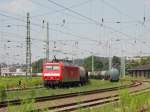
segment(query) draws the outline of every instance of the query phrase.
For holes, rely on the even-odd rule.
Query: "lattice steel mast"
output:
[[[31,76],[31,45],[30,32],[30,15],[31,14],[27,13],[27,30],[26,43],[26,76]]]
[[[47,21],[47,33],[46,46],[46,62],[50,61],[49,60],[49,23]]]

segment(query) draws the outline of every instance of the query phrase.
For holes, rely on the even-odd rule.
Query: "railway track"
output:
[[[99,98],[86,100],[79,102],[75,102],[67,104],[65,104],[54,106],[49,107],[46,109],[52,110],[53,112],[57,111],[55,112],[68,112],[73,111],[78,109],[83,108],[94,106],[106,104],[111,103],[115,103],[113,102],[119,101],[119,96],[117,93],[116,95],[112,95]],[[129,92],[131,93],[131,95],[141,94],[141,93],[146,92],[148,91],[146,90],[150,91],[150,87],[148,88],[143,89],[142,88],[142,92],[141,91],[141,90],[137,90]],[[134,86],[129,86],[131,87],[135,87],[141,85],[141,82],[136,83]],[[39,112],[43,111],[40,109],[35,110]]]
[[[88,100],[78,103],[74,103],[62,105],[50,107],[47,109],[52,110],[54,111],[52,112],[68,112],[76,110],[82,108],[90,107],[100,105],[98,106],[103,105],[105,105],[109,103],[113,103],[117,101],[119,101],[119,95],[111,95],[113,96],[108,96],[101,98],[94,99],[90,100]],[[132,94],[130,95],[134,95],[144,93],[139,90],[136,91],[130,93]],[[148,109],[146,108],[142,110],[140,110],[140,112],[144,112]],[[37,111],[39,112],[43,111],[39,109]],[[146,90],[148,89],[143,89],[143,91]]]
[[[57,112],[68,112],[79,109],[80,108],[90,107],[92,106],[101,105],[109,103],[111,103],[115,102],[119,100],[119,95],[117,94],[113,95],[111,95],[98,98],[85,100],[83,101],[76,102],[64,104],[61,105],[51,106],[46,109],[51,110],[54,112],[56,111]],[[138,86],[142,84],[141,82],[134,82],[133,84],[129,85],[128,84],[128,88],[134,87]],[[35,109],[37,110],[32,110],[35,111],[42,112],[43,109]],[[107,91],[116,91],[118,89],[112,89],[114,90],[108,89]],[[135,93],[140,91],[141,90],[137,90],[133,92],[130,93]],[[90,94],[95,94],[95,92],[94,92]],[[123,87],[119,88],[122,89],[123,89]],[[106,91],[102,91],[102,92],[106,92]]]
[[[8,92],[19,91],[27,90],[36,89],[45,88],[41,85],[39,86],[30,87],[22,88],[13,88],[7,89],[4,91]]]
[[[88,100],[80,102],[73,103],[61,105],[50,107],[46,108],[49,110],[53,110],[53,112],[56,112],[54,111],[59,112],[68,112],[79,109],[80,108],[87,108],[85,107],[100,105],[112,102],[118,101],[119,97],[118,99],[118,95],[113,95],[115,96],[109,96],[101,98],[94,99],[92,100]],[[40,109],[38,109],[35,111],[42,112],[42,110]]]
[[[132,84],[125,85],[117,87],[108,88],[95,90],[88,91],[82,92],[72,93],[59,95],[49,96],[39,97],[35,98],[35,102],[42,102],[50,100],[55,100],[60,99],[73,97],[80,96],[88,95],[93,94],[105,92],[110,91],[115,91],[119,89],[134,87],[135,87],[142,84],[141,82],[133,81],[132,80]],[[21,101],[23,100],[8,100],[10,101],[6,101],[0,102],[0,108],[3,108],[8,106],[9,105],[17,105],[21,104]]]

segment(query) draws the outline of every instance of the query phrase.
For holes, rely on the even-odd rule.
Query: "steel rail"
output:
[[[72,97],[84,95],[87,95],[92,94],[105,92],[110,91],[114,91],[120,89],[128,88],[137,86],[142,84],[141,82],[133,81],[132,80],[132,84],[125,85],[116,87],[107,88],[94,90],[81,92],[71,93],[57,95],[49,96],[37,97],[33,99],[36,101],[34,102],[41,102],[51,100],[60,99]],[[7,107],[9,105],[17,105],[21,104],[22,100],[23,99],[19,99],[15,100],[11,100],[0,102],[0,108]],[[33,98],[29,98],[28,100],[32,100]]]
[[[29,87],[21,88],[14,88],[6,89],[5,91],[7,92],[20,91],[33,89],[37,89],[44,88],[42,85],[38,86]]]
[[[112,95],[100,98],[93,99],[89,100],[87,100],[80,102],[73,103],[60,105],[56,106],[49,107],[46,109],[51,110],[54,112],[68,112],[76,110],[81,108],[85,108],[91,106],[89,107],[94,106],[101,105],[111,103],[115,103],[113,102],[119,101],[119,96],[118,94],[116,95]],[[137,90],[130,92],[132,96],[133,95],[142,94],[142,93],[146,92],[148,92],[144,90],[150,89],[150,88],[144,88],[146,89],[138,90]],[[43,111],[41,109],[37,109],[36,111],[41,112]],[[141,110],[140,112],[144,112],[145,110],[144,108],[143,111]],[[143,91],[144,91],[144,92],[140,92]]]

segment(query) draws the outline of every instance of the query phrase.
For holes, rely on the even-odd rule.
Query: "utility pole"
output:
[[[76,49],[79,49],[77,48],[78,46],[78,41],[75,41],[72,46],[72,62],[74,66],[75,62],[75,58],[77,58],[76,55],[77,57]]]
[[[44,53],[43,59],[43,63],[42,61],[43,65],[46,61],[46,50],[45,46],[46,48],[45,44],[47,39],[45,39],[44,44],[43,52],[44,50],[43,55]],[[42,23],[42,37],[45,38],[45,20],[43,20]]]
[[[26,43],[26,77],[29,76],[31,76],[31,45],[30,32],[30,15],[31,14],[27,13],[27,30]]]
[[[73,43],[72,48],[72,63],[74,66],[74,54],[73,56],[74,50],[73,51],[74,48],[74,44],[77,44],[75,43],[77,42]]]
[[[111,70],[112,66],[112,57],[109,57],[109,70]]]
[[[46,46],[46,62],[50,61],[49,60],[49,23],[47,21],[47,33]]]
[[[109,42],[109,69],[110,71],[112,67],[112,63],[111,50],[111,39]]]
[[[125,57],[123,55],[121,58],[121,74],[124,79],[125,76]]]
[[[92,74],[94,74],[94,57],[92,53]]]

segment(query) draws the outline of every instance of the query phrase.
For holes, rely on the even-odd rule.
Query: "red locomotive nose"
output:
[[[43,80],[52,81],[57,80],[61,80],[61,68],[60,63],[47,63],[43,65]]]

